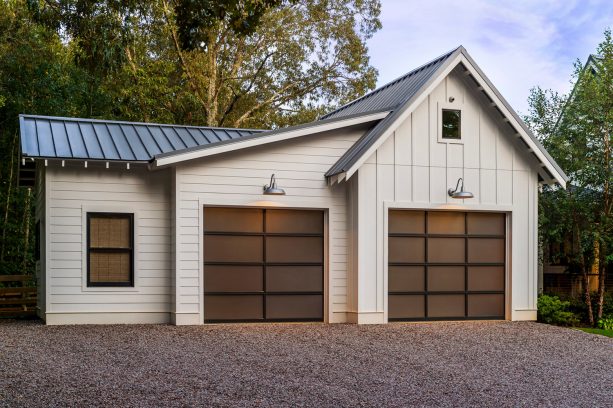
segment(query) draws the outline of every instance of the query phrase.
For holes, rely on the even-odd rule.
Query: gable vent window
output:
[[[461,139],[461,110],[442,109],[442,138],[447,139]]]
[[[90,287],[134,286],[133,259],[133,214],[113,213],[87,213],[87,249],[88,277],[87,282]]]

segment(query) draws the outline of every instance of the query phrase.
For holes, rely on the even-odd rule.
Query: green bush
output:
[[[604,315],[603,318],[598,321],[598,328],[605,330],[613,330],[613,315]]]
[[[559,297],[555,296],[541,295],[538,299],[538,321],[549,324],[554,324],[558,325],[571,326],[578,324],[579,320],[575,314],[568,310],[571,302],[565,301],[561,301]]]

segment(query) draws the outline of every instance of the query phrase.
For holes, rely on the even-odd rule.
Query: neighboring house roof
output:
[[[385,110],[392,111],[398,108],[418,92],[422,87],[437,71],[441,66],[457,49],[454,49],[396,79],[349,103],[321,117],[321,119],[325,119]]]
[[[88,119],[54,117],[30,115],[20,115],[20,124],[22,156],[38,158],[75,159],[116,161],[148,162],[157,155],[185,149],[239,139],[261,132],[260,130],[169,125],[161,124]]]
[[[403,88],[386,85],[379,90],[375,90],[370,94],[374,99],[385,93],[384,99],[399,102],[388,116],[360,138],[328,171],[326,175],[332,182],[341,180],[350,177],[387,138],[393,131],[427,96],[454,68],[460,64],[464,66],[466,74],[470,76],[489,101],[491,106],[498,111],[502,119],[508,123],[516,135],[520,137],[529,152],[533,154],[546,170],[539,172],[547,182],[556,181],[564,187],[568,178],[552,157],[548,153],[508,103],[476,64],[464,48],[461,46],[391,83],[402,83],[403,79],[407,81],[421,69],[427,69],[428,75],[421,77],[418,88],[414,89],[414,84],[410,85],[411,92],[403,92]],[[370,109],[370,104],[361,103],[359,99],[346,106],[356,105],[355,111],[360,107],[366,110]],[[340,114],[343,108],[332,113]],[[390,95],[398,93],[396,98]]]

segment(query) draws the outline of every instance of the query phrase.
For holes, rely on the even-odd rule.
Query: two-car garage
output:
[[[324,211],[318,210],[274,209],[225,207],[204,207],[204,322],[237,321],[324,321]],[[390,320],[505,319],[506,217],[504,213],[444,211],[391,210],[389,214],[388,243],[388,307]]]

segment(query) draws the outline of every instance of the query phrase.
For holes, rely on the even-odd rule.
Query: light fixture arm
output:
[[[451,196],[458,191],[460,184],[461,182],[461,190],[459,191],[464,191],[463,178],[459,178],[456,184],[456,185],[455,189],[448,189],[448,195]]]

